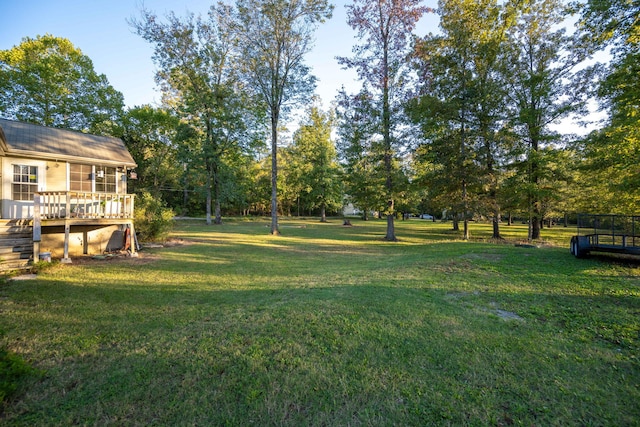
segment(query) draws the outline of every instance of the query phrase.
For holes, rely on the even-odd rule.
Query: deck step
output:
[[[0,271],[4,272],[29,268],[33,258],[33,232],[30,220],[0,220]]]
[[[0,272],[9,272],[15,270],[23,270],[31,268],[31,260],[13,260],[11,261],[3,261],[0,265]]]

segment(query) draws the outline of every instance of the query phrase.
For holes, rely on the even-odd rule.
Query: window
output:
[[[38,166],[18,165],[13,165],[13,171],[12,194],[13,200],[26,201],[32,201],[34,197],[34,193],[38,190]]]
[[[70,164],[70,190],[73,191],[88,192],[92,192],[92,176],[93,168],[91,165],[75,164]]]
[[[115,193],[117,189],[116,184],[116,167],[95,166],[82,164],[70,164],[70,191],[91,192]]]
[[[98,192],[112,193],[116,193],[116,167],[105,167],[97,166],[95,174],[95,191]]]

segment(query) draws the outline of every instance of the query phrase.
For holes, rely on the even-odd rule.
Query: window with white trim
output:
[[[13,165],[12,194],[12,199],[19,201],[33,201],[34,195],[38,190],[38,167],[29,165]]]

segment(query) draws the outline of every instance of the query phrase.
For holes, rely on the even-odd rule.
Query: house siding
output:
[[[52,162],[50,161],[46,163],[46,191],[68,191],[68,180],[67,178],[68,172],[67,162]]]

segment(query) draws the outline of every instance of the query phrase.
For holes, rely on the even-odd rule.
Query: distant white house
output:
[[[343,209],[343,215],[346,216],[357,216],[362,214],[361,210],[356,208],[352,203],[347,203]]]

